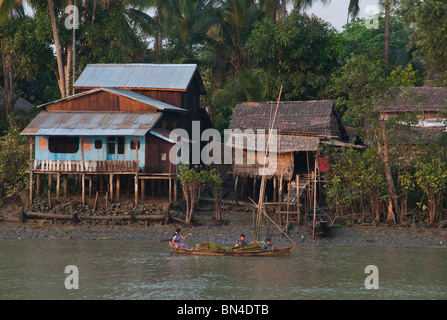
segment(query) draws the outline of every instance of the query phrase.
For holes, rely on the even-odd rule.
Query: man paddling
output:
[[[177,228],[176,231],[175,235],[173,236],[172,243],[173,244],[175,248],[179,248],[178,247],[186,249],[188,247],[183,242],[190,234],[187,235],[183,237],[180,233],[181,229]]]

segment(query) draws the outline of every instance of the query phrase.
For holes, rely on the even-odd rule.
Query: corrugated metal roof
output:
[[[143,136],[156,124],[162,115],[161,113],[146,113],[142,114],[134,113],[117,113],[95,112],[50,112],[42,111],[21,133],[22,135],[41,136],[115,136]]]
[[[197,64],[89,64],[84,70],[75,83],[74,88],[81,88],[106,87],[134,89],[165,89],[185,91],[187,89],[197,70]],[[206,93],[202,83],[202,93]]]
[[[109,93],[118,95],[123,96],[136,101],[152,106],[162,111],[166,110],[170,111],[187,112],[187,110],[158,100],[135,92],[130,90],[111,88],[97,88],[91,90],[74,95],[66,97],[66,98],[46,103],[37,107],[40,108],[44,108],[50,105],[58,102],[71,100],[87,95],[101,91],[109,92]]]

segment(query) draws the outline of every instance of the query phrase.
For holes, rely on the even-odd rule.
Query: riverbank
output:
[[[213,220],[213,205],[203,205],[195,212],[196,226],[185,226],[177,220],[171,220],[170,224],[153,223],[146,225],[142,223],[88,223],[84,222],[75,224],[74,223],[37,220],[29,220],[23,223],[5,222],[0,222],[0,240],[83,240],[88,241],[101,240],[167,242],[171,240],[176,228],[182,228],[182,235],[193,234],[185,242],[190,246],[209,241],[217,243],[231,245],[241,234],[245,234],[249,242],[253,240],[253,215],[252,210],[246,207],[226,206],[222,207],[222,217],[224,224],[216,225]],[[289,231],[290,238],[299,245],[332,246],[367,246],[390,247],[423,247],[428,246],[447,247],[447,228],[434,228],[420,227],[416,228],[408,227],[351,225],[331,228],[330,237],[313,239],[308,226],[292,227]],[[277,245],[290,245],[290,240],[283,236],[273,224],[263,226],[261,233],[262,240],[270,236]]]

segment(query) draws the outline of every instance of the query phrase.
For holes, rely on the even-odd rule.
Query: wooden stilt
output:
[[[102,193],[104,191],[104,187],[103,176],[101,175],[99,175],[100,192]]]
[[[138,173],[136,173],[135,176],[135,205],[138,205]]]
[[[237,192],[238,179],[239,177],[240,176],[236,175],[234,185],[234,190],[233,199],[235,204],[237,205],[238,201]]]
[[[51,190],[48,190],[48,196],[49,208],[51,211],[52,207],[51,194]]]
[[[283,174],[282,172],[279,180],[279,189],[278,198],[279,196],[278,202],[282,202],[283,194]]]
[[[274,176],[273,179],[273,202],[277,202],[277,191],[278,193],[277,186],[277,177]]]
[[[40,197],[41,189],[41,174],[36,174],[36,197]]]
[[[141,201],[145,201],[145,184],[146,180],[145,179],[141,179]]]
[[[151,180],[151,194],[153,198],[155,195],[155,181],[153,180]]]
[[[240,194],[240,198],[243,199],[244,199],[246,188],[247,181],[247,177],[244,177],[242,180],[242,182]]]
[[[96,211],[98,198],[98,192],[97,190],[95,199],[94,204],[94,211]]]
[[[33,148],[33,137],[30,136],[29,139],[29,145],[30,163],[29,161],[30,167],[30,202],[32,205],[33,199]]]
[[[29,201],[30,199],[30,204],[32,204],[33,200],[33,171],[30,171],[30,196]]]
[[[113,179],[114,175],[112,174],[110,174],[109,179],[109,189],[110,199],[113,200]]]
[[[64,175],[63,180],[64,197],[65,200],[67,198],[67,194],[68,190],[67,191],[68,185],[68,181],[67,181],[68,179],[66,175]]]
[[[256,198],[256,186],[257,178],[255,177],[253,177],[253,191],[252,196],[253,194],[253,198],[255,201],[260,200]]]
[[[52,183],[52,175],[50,174],[48,174],[48,189],[51,193]]]
[[[92,191],[93,179],[93,175],[90,175],[89,178],[89,197],[91,200],[92,196]]]
[[[170,175],[168,184],[169,192],[169,203],[172,203],[172,176],[171,177]]]
[[[138,185],[139,187],[138,178],[139,165],[138,154],[138,145],[139,143],[138,136],[135,136],[135,158],[136,164],[135,183],[135,205],[138,205]]]
[[[117,175],[116,178],[116,200],[119,200],[120,198],[120,175]]]
[[[60,189],[60,175],[61,177],[60,173],[57,173],[57,177],[56,192],[56,200],[59,201]]]
[[[297,213],[298,227],[301,224],[300,219],[301,214],[300,213],[300,189],[299,185],[300,186],[299,182],[300,178],[298,174],[296,176],[296,199]]]
[[[174,202],[177,202],[178,201],[177,192],[178,180],[177,182],[177,177],[175,174],[174,179]]]
[[[85,205],[85,176],[84,172],[81,176],[82,192],[82,204]]]

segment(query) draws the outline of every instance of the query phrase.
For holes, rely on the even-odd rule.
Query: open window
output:
[[[50,137],[49,140],[49,151],[52,153],[67,153],[71,154],[76,153],[79,151],[79,138],[77,137],[70,137],[65,136],[61,137]]]

